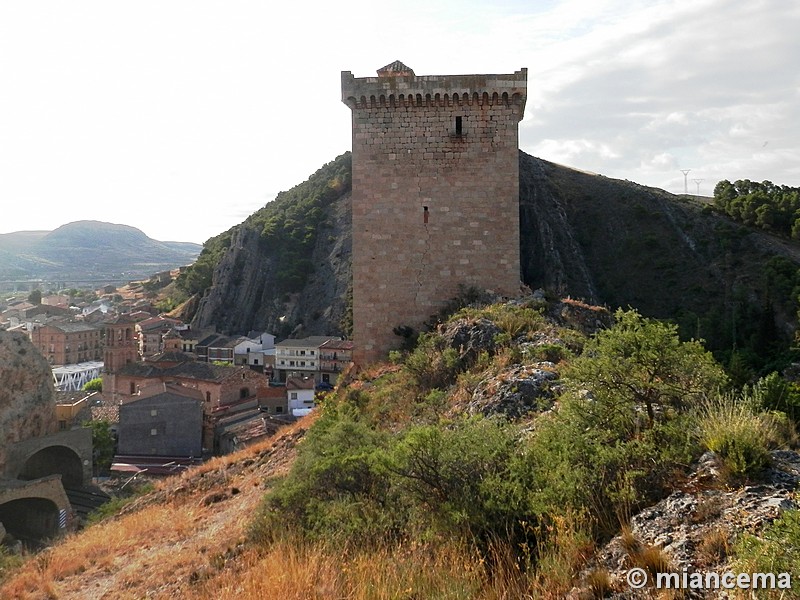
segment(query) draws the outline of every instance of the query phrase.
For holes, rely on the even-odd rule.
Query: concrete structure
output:
[[[60,475],[65,488],[78,488],[91,482],[92,474],[92,447],[91,430],[87,428],[77,428],[39,437],[33,437],[11,444],[7,448],[7,457],[2,476],[9,479],[32,480],[56,474]],[[52,409],[55,413],[55,403]]]
[[[488,289],[505,296],[517,295],[520,288],[518,122],[523,118],[527,89],[527,69],[504,75],[417,76],[399,60],[378,71],[378,77],[356,78],[349,72],[342,72],[342,101],[352,109],[353,308],[355,361],[360,364],[382,358],[401,341],[392,331],[397,327],[419,328],[449,300],[458,295],[461,286]]]
[[[0,531],[4,530],[21,540],[37,542],[51,538],[66,530],[71,519],[71,507],[59,477],[54,475],[34,481],[23,481],[19,480],[7,481],[0,480]]]
[[[158,393],[122,404],[119,409],[118,444],[118,453],[122,455],[157,456],[169,458],[180,457],[202,457],[203,411],[204,396],[199,390],[179,386],[162,384]]]

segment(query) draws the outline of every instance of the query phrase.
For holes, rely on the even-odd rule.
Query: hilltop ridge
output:
[[[194,261],[201,249],[201,245],[185,242],[164,242],[151,239],[144,232],[132,226],[85,220],[65,224],[52,231],[28,231],[0,234],[0,280],[37,279],[67,280],[72,279],[101,279],[130,280],[149,277],[153,273],[186,265]]]
[[[797,300],[791,291],[799,284],[800,246],[795,242],[739,225],[700,199],[571,169],[520,152],[520,204],[522,281],[532,289],[540,288],[611,307],[634,306],[648,316],[671,319],[680,324],[683,336],[702,337],[725,363],[736,348],[759,370],[789,346],[796,322]],[[350,154],[345,153],[232,229],[207,241],[199,260],[184,278],[185,288],[196,297],[183,317],[198,327],[216,326],[221,332],[240,333],[255,329],[268,330],[280,335],[349,334],[351,265]]]

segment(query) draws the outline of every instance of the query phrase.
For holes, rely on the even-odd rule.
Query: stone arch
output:
[[[62,511],[55,502],[47,498],[35,497],[13,499],[0,504],[0,520],[7,532],[23,542],[31,542],[40,543],[57,535],[60,530],[60,519]]]
[[[51,445],[42,448],[29,456],[25,461],[18,475],[18,479],[31,480],[57,474],[61,476],[64,488],[77,488],[82,486],[84,479],[84,467],[80,456],[74,449],[61,445]]]

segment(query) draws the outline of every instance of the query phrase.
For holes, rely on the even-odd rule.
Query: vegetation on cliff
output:
[[[196,262],[178,277],[178,286],[189,294],[202,294],[213,284],[213,274],[223,255],[230,247],[235,229],[242,227],[256,229],[259,233],[264,251],[278,266],[275,284],[284,292],[293,292],[301,288],[313,270],[311,255],[325,217],[325,208],[351,189],[351,157],[349,152],[341,155],[314,173],[309,179],[287,191],[279,193],[277,197],[249,217],[241,224],[205,242],[201,253]]]
[[[800,241],[800,188],[774,184],[770,181],[754,182],[746,179],[733,182],[726,180],[721,181],[714,187],[714,206],[735,220],[749,226],[755,226]]]
[[[303,544],[328,544],[357,554],[372,549],[403,548],[459,550],[465,558],[476,555],[487,570],[487,586],[496,572],[515,593],[563,597],[595,547],[615,534],[631,515],[680,487],[689,466],[704,450],[713,449],[726,464],[726,480],[734,484],[758,476],[768,460],[767,450],[795,441],[792,420],[766,412],[773,408],[772,380],[741,392],[731,388],[723,369],[698,341],[680,341],[676,326],[644,318],[635,311],[617,311],[614,326],[587,337],[553,324],[534,303],[462,309],[449,321],[490,322],[498,327],[493,343],[477,354],[450,345],[446,323],[436,332],[422,336],[414,350],[395,358],[397,365],[364,373],[326,402],[317,421],[311,427],[288,476],[267,495],[250,538],[267,549],[289,538]],[[558,371],[557,402],[542,413],[534,402],[522,419],[474,416],[451,409],[488,379],[503,377],[510,365],[521,365]],[[536,347],[554,342],[564,348],[559,364],[542,361]],[[775,427],[776,417],[786,428]]]
[[[698,341],[681,341],[675,325],[649,319],[630,309],[614,313],[572,300],[546,300],[538,296],[504,304],[465,306],[390,362],[346,377],[316,413],[269,441],[240,454],[219,459],[158,485],[156,490],[126,505],[122,514],[91,527],[13,572],[0,591],[18,597],[80,598],[95,592],[127,597],[245,598],[376,597],[486,599],[517,597],[560,598],[585,581],[583,572],[602,546],[645,507],[674,492],[695,489],[687,481],[690,466],[707,448],[715,451],[724,465],[723,480],[704,484],[728,489],[762,478],[770,449],[796,444],[793,419],[775,408],[796,406],[797,388],[775,375],[741,391],[730,385],[721,367]],[[781,546],[797,546],[796,512],[789,511],[769,529],[725,541],[725,558],[753,567],[781,557]],[[638,542],[628,535],[629,554],[643,565],[667,564],[657,549],[634,555]],[[605,593],[626,591],[623,584],[593,570],[589,585]],[[796,563],[778,562],[798,577]]]

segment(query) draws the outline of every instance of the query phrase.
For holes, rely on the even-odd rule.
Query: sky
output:
[[[50,230],[76,220],[97,220],[136,226],[154,239],[201,242],[230,228],[350,148],[350,111],[341,101],[341,71],[365,78],[397,59],[421,75],[528,72],[528,100],[520,131],[520,148],[537,157],[579,169],[681,193],[711,195],[718,180],[748,179],[800,187],[800,3],[789,0],[504,0],[307,1],[297,2],[174,0],[70,0],[9,1],[0,2],[0,233],[24,230]]]

